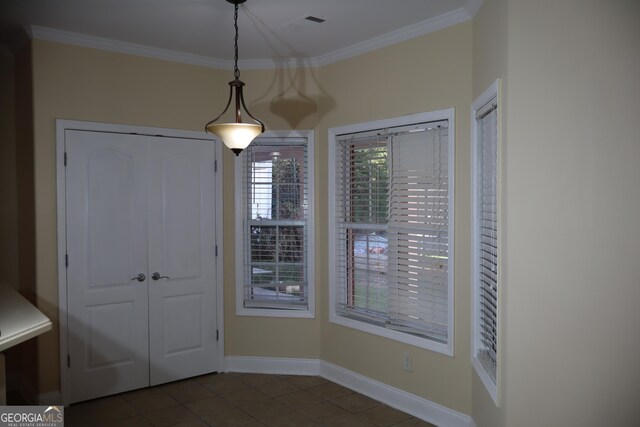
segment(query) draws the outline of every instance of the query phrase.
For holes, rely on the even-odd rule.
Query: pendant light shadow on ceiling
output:
[[[229,83],[230,89],[228,102],[222,113],[205,125],[205,131],[216,135],[221,138],[225,145],[233,151],[238,156],[253,140],[256,137],[265,131],[264,123],[252,115],[247,108],[243,96],[243,88],[246,84],[240,80],[240,72],[238,68],[238,6],[247,0],[226,0],[235,5],[234,20],[235,35],[234,44],[234,80]],[[229,123],[214,123],[219,119],[227,112],[234,96],[235,91],[235,122]],[[257,123],[246,123],[242,122],[242,115],[241,106],[247,115]]]

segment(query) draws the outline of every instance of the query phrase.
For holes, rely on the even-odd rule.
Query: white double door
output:
[[[67,130],[65,134],[66,168],[67,308],[69,398],[71,403],[211,372],[217,369],[215,266],[214,191],[214,148],[210,141],[111,133]]]

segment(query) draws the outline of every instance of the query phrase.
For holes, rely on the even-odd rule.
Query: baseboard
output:
[[[474,420],[469,416],[402,390],[377,381],[328,362],[317,359],[251,357],[229,356],[225,358],[226,371],[233,372],[293,375],[317,375],[379,401],[389,406],[441,427],[475,427]],[[61,393],[57,391],[36,395],[29,383],[22,377],[13,378],[19,386],[22,396],[34,399],[39,405],[53,405],[62,402]]]
[[[332,381],[379,401],[389,406],[436,425],[444,427],[472,427],[473,419],[469,416],[402,390],[377,381],[325,361],[321,361],[321,376]]]
[[[320,361],[316,359],[286,358],[250,357],[234,356],[227,356],[225,359],[226,371],[233,372],[274,374],[287,375],[320,375]]]
[[[296,375],[317,375],[358,392],[381,402],[389,406],[441,427],[476,427],[473,419],[468,415],[455,411],[431,401],[369,378],[331,363],[317,359],[251,357],[229,356],[225,358],[226,371],[233,372]],[[36,395],[24,377],[13,378],[20,386],[19,392],[25,397],[32,398],[40,405],[58,404],[62,401],[61,392],[57,391]]]
[[[28,402],[28,404],[45,405],[62,405],[62,399],[60,391],[55,391],[41,394],[37,394],[29,381],[22,375],[18,373],[11,373],[7,375],[11,383],[17,386],[6,392],[17,393],[24,402]]]
[[[225,358],[226,370],[230,372],[244,372],[274,374],[309,375],[318,375],[379,401],[389,406],[441,427],[474,427],[475,423],[471,417],[420,397],[369,378],[362,375],[322,360],[314,359],[299,359],[256,357],[242,357],[230,356]]]

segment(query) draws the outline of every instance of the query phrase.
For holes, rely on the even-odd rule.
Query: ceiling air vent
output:
[[[300,32],[304,32],[313,29],[317,29],[317,24],[325,22],[325,19],[321,18],[311,15],[304,15],[294,20],[289,22],[288,22],[281,26],[283,28],[294,31]]]
[[[322,23],[326,20],[318,17],[312,16],[308,16],[304,18],[309,21],[311,21],[317,23]]]

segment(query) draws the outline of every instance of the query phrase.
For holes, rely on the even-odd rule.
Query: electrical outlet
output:
[[[408,352],[404,352],[406,353],[403,353],[403,369],[408,372],[412,372],[412,360],[409,353]]]

